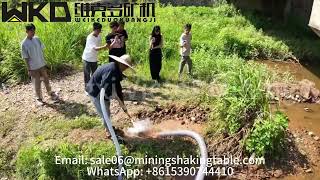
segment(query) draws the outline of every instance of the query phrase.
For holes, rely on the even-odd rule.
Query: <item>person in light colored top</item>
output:
[[[97,68],[98,55],[98,51],[107,48],[107,45],[101,46],[101,39],[100,32],[101,34],[102,25],[99,23],[95,23],[97,22],[93,23],[93,31],[87,36],[85,49],[84,49],[82,57],[83,61],[84,76],[85,88],[91,76],[94,73]]]
[[[191,42],[192,38],[191,29],[191,24],[186,24],[184,27],[184,31],[181,36],[180,39],[180,51],[181,59],[179,69],[179,78],[180,78],[183,71],[183,69],[186,63],[188,66],[188,71],[190,76],[192,72],[192,61],[190,57],[191,49]]]
[[[27,36],[26,37],[21,43],[21,53],[22,57],[25,61],[27,66],[28,74],[31,78],[35,95],[36,99],[36,105],[40,106],[44,105],[44,104],[41,92],[41,79],[43,79],[48,95],[50,96],[52,100],[58,100],[58,95],[54,92],[51,89],[47,72],[46,65],[43,52],[44,46],[43,44],[37,36],[35,36],[35,32],[36,28],[33,24],[30,24],[26,25],[26,32]]]

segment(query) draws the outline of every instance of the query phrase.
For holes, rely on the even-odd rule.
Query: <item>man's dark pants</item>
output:
[[[84,60],[83,62],[84,72],[84,76],[85,88],[86,86],[89,81],[91,76],[96,70],[98,65],[97,66],[97,62],[89,62]]]

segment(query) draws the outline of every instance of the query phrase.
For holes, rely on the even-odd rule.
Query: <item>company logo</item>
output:
[[[103,4],[99,3],[75,3],[75,22],[103,22],[108,21],[108,22],[121,20],[128,22],[155,22],[155,2],[151,3],[124,3],[115,5],[110,3]],[[94,16],[98,14],[98,18]]]
[[[127,22],[155,22],[155,2],[149,3],[145,3],[134,3],[112,4],[108,3],[104,4],[98,3],[74,3],[74,22],[106,22],[117,21],[121,19]],[[7,2],[2,2],[2,22],[33,22],[36,17],[42,22],[71,22],[72,18],[71,18],[69,6],[72,3],[62,2],[44,2],[40,3],[28,2],[22,2],[19,10],[15,8],[9,8]],[[62,13],[56,14],[57,10]],[[94,17],[97,15],[99,17]]]
[[[2,22],[32,22],[34,21],[34,17],[37,17],[40,21],[44,22],[71,22],[71,18],[70,13],[67,2],[52,2],[48,3],[45,2],[34,4],[36,3],[30,2],[22,2],[21,5],[21,10],[15,9],[16,8],[8,9],[8,3],[6,2],[2,2]],[[48,4],[49,4],[49,21],[48,20],[41,12],[47,5]],[[57,8],[63,8],[65,16],[57,16],[56,11]]]

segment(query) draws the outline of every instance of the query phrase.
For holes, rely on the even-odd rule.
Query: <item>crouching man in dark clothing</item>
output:
[[[94,72],[91,78],[87,84],[86,89],[87,92],[90,96],[98,113],[102,119],[107,133],[107,137],[111,137],[110,136],[107,130],[108,128],[107,122],[111,124],[110,111],[110,101],[112,98],[117,100],[122,108],[126,114],[130,117],[130,116],[124,103],[121,83],[123,75],[122,72],[129,68],[133,69],[132,66],[131,59],[129,55],[124,55],[120,57],[108,55],[116,61],[101,66]],[[105,103],[107,116],[103,116],[102,108],[100,102],[100,94],[102,89],[106,90],[105,91]]]

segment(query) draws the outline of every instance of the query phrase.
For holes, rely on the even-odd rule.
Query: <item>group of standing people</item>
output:
[[[85,85],[87,84],[90,78],[90,74],[93,74],[97,67],[97,51],[104,49],[109,49],[109,55],[113,55],[119,57],[126,54],[126,41],[128,40],[128,36],[127,31],[124,29],[125,23],[122,21],[117,22],[115,21],[110,23],[111,32],[105,37],[106,43],[104,46],[101,46],[101,39],[100,35],[102,27],[101,23],[93,23],[93,32],[89,34],[86,40],[86,46],[84,50],[82,58],[84,63],[84,77]],[[161,30],[160,26],[154,26],[150,35],[149,40],[149,61],[151,78],[157,82],[161,82],[160,73],[162,66],[162,59],[163,55],[162,51],[164,40]],[[184,31],[180,37],[180,44],[179,42],[181,59],[179,67],[179,77],[180,79],[184,67],[186,63],[188,66],[188,72],[191,76],[192,68],[192,61],[190,57],[191,49],[191,42],[192,38],[191,31],[191,24],[186,24],[184,27]],[[109,57],[109,62],[114,62],[113,58]]]
[[[154,26],[151,35],[149,39],[149,57],[150,71],[152,79],[158,81],[156,82],[161,82],[160,73],[162,66],[162,54],[163,40],[163,36],[161,32],[160,26]],[[191,31],[191,24],[186,24],[184,27],[184,31],[180,37],[180,44],[179,42],[181,59],[179,67],[179,79],[180,79],[183,69],[186,63],[188,66],[188,71],[189,75],[191,75],[192,69],[192,62],[190,57],[191,49],[191,42],[192,38]]]
[[[106,131],[108,135],[107,122],[110,122],[110,99],[116,99],[126,114],[130,117],[130,116],[124,103],[122,91],[121,82],[124,76],[122,73],[129,68],[129,69],[133,69],[131,59],[126,50],[126,41],[128,40],[128,36],[127,32],[124,28],[125,23],[122,21],[118,22],[111,22],[110,25],[111,32],[105,37],[106,45],[101,45],[102,38],[101,37],[102,25],[99,23],[93,23],[93,31],[87,36],[85,48],[82,55],[85,90],[86,95],[90,96],[92,101],[106,128]],[[41,93],[41,80],[43,80],[49,96],[54,100],[59,100],[58,94],[53,91],[52,92],[47,73],[43,50],[44,46],[40,40],[35,34],[36,27],[32,24],[28,24],[26,27],[26,37],[21,44],[21,54],[27,65],[28,73],[31,77],[36,99],[36,104],[42,106],[44,103]],[[160,74],[162,63],[162,51],[164,39],[159,26],[154,26],[149,39],[149,58],[151,77],[157,82],[161,82]],[[192,62],[190,57],[192,36],[191,33],[191,25],[187,23],[184,27],[184,31],[180,38],[180,51],[181,59],[179,69],[179,78],[186,63],[188,66],[189,73],[191,76]],[[109,49],[109,63],[102,65],[98,67],[98,51]],[[102,89],[105,94],[105,103],[107,115],[104,116],[100,102],[100,97]]]
[[[108,127],[111,123],[110,116],[110,99],[116,99],[119,103],[125,113],[131,118],[124,103],[122,91],[121,82],[124,76],[122,72],[129,68],[133,69],[130,56],[126,54],[126,42],[128,39],[128,35],[124,27],[125,23],[121,21],[119,22],[111,22],[110,25],[111,32],[106,37],[106,44],[101,47],[101,39],[100,35],[102,27],[101,23],[93,23],[93,31],[88,35],[82,58],[84,63],[84,75],[86,94],[90,96],[98,113],[102,119],[105,127],[107,136],[109,137]],[[160,26],[154,26],[149,39],[149,60],[151,77],[158,83],[161,82],[160,73],[162,66],[162,60],[163,36],[161,32]],[[179,69],[179,79],[186,63],[188,65],[189,75],[191,75],[192,69],[192,62],[190,57],[191,49],[191,42],[192,38],[191,31],[191,24],[186,24],[184,27],[184,31],[180,38],[180,51],[181,59]],[[98,51],[104,49],[109,49],[109,63],[101,66],[97,69],[97,55]],[[106,109],[105,115],[103,112],[103,108],[101,104],[101,92],[105,92],[105,97],[104,102]]]

